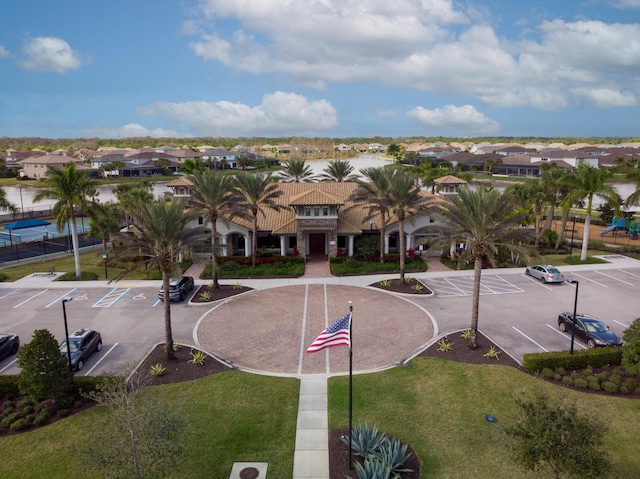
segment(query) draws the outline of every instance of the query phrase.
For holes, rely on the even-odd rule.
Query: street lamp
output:
[[[573,314],[573,324],[571,338],[570,350],[570,354],[573,355],[574,351],[575,330],[577,326],[577,306],[579,286],[579,281],[572,279],[566,280],[570,284],[575,284],[576,289],[575,294]]]
[[[373,247],[373,230],[374,222],[375,221],[371,220],[369,222],[370,226],[369,245],[369,265],[371,266],[372,261]]]
[[[103,261],[104,259],[105,275],[105,279],[108,279],[107,262],[108,255],[106,251],[104,251],[102,255]]]
[[[65,303],[72,301],[72,296],[67,298],[63,298],[62,301],[63,316],[64,320],[65,334],[67,352],[68,366],[70,371],[72,371],[72,364],[70,347],[67,320],[66,312]]]
[[[22,193],[22,185],[18,185],[20,195],[21,207],[22,218],[23,220],[25,219],[24,210],[23,200]]]
[[[570,248],[570,252],[569,256],[572,256],[572,252],[574,241],[575,227],[576,223],[577,215],[574,215],[573,218],[573,223],[571,241]]]

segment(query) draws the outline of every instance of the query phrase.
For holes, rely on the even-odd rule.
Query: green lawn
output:
[[[231,371],[196,381],[148,388],[147,393],[153,395],[158,402],[164,402],[183,411],[190,432],[185,437],[185,463],[165,477],[169,479],[228,478],[234,462],[269,462],[269,479],[292,477],[299,384],[296,379],[276,378]],[[94,415],[104,413],[102,409],[94,408],[32,432],[0,438],[0,448],[3,452],[0,464],[0,478],[23,479],[84,477],[82,461],[76,450],[82,441],[90,441],[92,435],[101,433],[91,429]]]
[[[525,472],[510,459],[500,428],[485,421],[483,415],[490,414],[498,418],[498,425],[508,424],[515,411],[512,392],[542,390],[555,397],[574,403],[585,413],[598,417],[612,427],[605,439],[615,470],[611,473],[610,478],[625,478],[640,477],[640,445],[638,441],[640,426],[640,401],[578,392],[544,382],[517,370],[498,365],[482,366],[471,365],[430,358],[415,358],[407,368],[398,368],[375,374],[357,375],[353,377],[353,424],[366,422],[371,426],[376,423],[380,430],[409,442],[415,449],[423,464],[421,478],[536,478],[553,476]],[[329,383],[329,425],[331,429],[348,428],[348,377],[332,378]]]
[[[354,424],[365,422],[378,425],[381,431],[399,437],[413,446],[423,463],[422,478],[535,478],[551,476],[524,472],[510,460],[499,425],[508,424],[514,413],[512,392],[542,390],[554,397],[577,404],[582,411],[597,416],[612,427],[605,439],[614,466],[610,478],[640,477],[640,445],[637,440],[640,427],[640,401],[578,392],[544,382],[517,370],[498,365],[475,366],[431,358],[415,358],[409,367],[393,369],[379,373],[354,376]],[[185,463],[166,478],[224,478],[229,476],[233,461],[268,462],[270,479],[290,479],[293,465],[299,382],[294,379],[269,377],[232,371],[191,382],[151,387],[146,391],[156,400],[181,409],[191,432],[185,439]],[[63,478],[79,476],[83,471],[75,446],[100,431],[90,431],[94,415],[104,413],[95,408],[33,432],[0,438],[3,459],[0,463],[0,476],[14,479]],[[348,421],[348,377],[329,379],[329,428],[346,428]],[[483,414],[493,414],[499,421],[497,426],[484,421]]]

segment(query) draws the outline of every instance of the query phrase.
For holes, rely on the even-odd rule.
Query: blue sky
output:
[[[42,136],[46,138],[160,136],[172,137],[301,136],[340,137],[405,136],[599,136],[640,137],[640,0],[497,0],[479,1],[427,0],[25,0],[0,2],[0,137]]]

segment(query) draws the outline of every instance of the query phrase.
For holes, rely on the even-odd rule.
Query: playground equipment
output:
[[[604,236],[611,233],[615,236],[631,235],[631,239],[635,240],[639,238],[638,237],[640,231],[639,227],[638,222],[634,222],[632,225],[630,220],[614,216],[611,223],[608,227],[604,229],[600,232],[600,236]]]

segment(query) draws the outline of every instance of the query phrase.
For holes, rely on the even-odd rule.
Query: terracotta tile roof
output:
[[[312,189],[314,190],[304,192],[291,198],[290,205],[293,206],[320,205],[344,205],[344,199],[327,192],[321,191],[317,189]]]
[[[166,186],[171,187],[188,187],[193,186],[191,182],[188,178],[184,177],[180,177],[166,183]]]
[[[458,185],[467,184],[467,181],[452,175],[447,175],[442,177],[441,177],[434,180],[434,183],[441,185],[447,184],[449,185],[453,184],[454,185]]]

